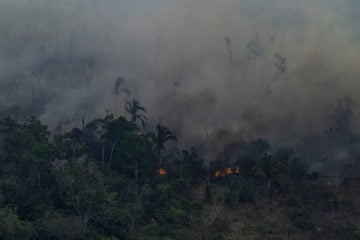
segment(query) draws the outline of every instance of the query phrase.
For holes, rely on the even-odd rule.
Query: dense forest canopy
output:
[[[228,239],[269,239],[359,239],[359,177],[340,175],[322,175],[317,172],[311,172],[311,168],[290,148],[273,148],[264,138],[246,142],[240,138],[223,146],[213,162],[206,159],[208,149],[204,148],[181,149],[177,144],[177,138],[168,127],[159,122],[152,131],[146,131],[146,109],[135,99],[127,103],[127,117],[109,114],[60,134],[53,134],[35,116],[21,123],[10,117],[0,119],[0,237],[5,240],[16,239],[30,240],[35,239],[113,239],[207,239],[211,240]],[[347,132],[348,128],[342,125],[349,121],[335,118],[335,126],[326,133],[330,147],[334,136],[346,141],[349,137],[355,146],[359,138],[355,135]],[[347,110],[350,99],[341,100],[334,113]],[[223,139],[230,133],[222,133]]]

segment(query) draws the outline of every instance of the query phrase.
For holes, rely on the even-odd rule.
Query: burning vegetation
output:
[[[215,172],[214,177],[216,178],[223,177],[235,174],[235,175],[239,175],[240,173],[240,169],[237,165],[236,167],[227,167],[224,169],[220,169]]]
[[[6,240],[18,239],[15,230],[27,234],[24,240],[45,240],[52,236],[56,239],[89,239],[87,234],[94,234],[91,239],[98,239],[98,235],[113,229],[106,234],[107,239],[159,239],[181,233],[179,239],[212,239],[209,235],[219,234],[223,240],[229,234],[244,234],[225,229],[221,233],[216,225],[223,224],[227,225],[238,224],[230,219],[240,219],[246,224],[272,229],[275,225],[267,219],[278,219],[282,224],[275,231],[283,235],[319,234],[314,229],[319,228],[324,236],[315,240],[336,239],[340,240],[357,239],[357,228],[353,228],[359,215],[359,179],[347,179],[322,176],[316,173],[306,174],[306,166],[300,164],[290,151],[271,150],[265,140],[235,145],[226,152],[237,153],[238,156],[221,155],[207,170],[204,157],[194,148],[182,150],[182,155],[173,154],[173,159],[164,154],[168,141],[172,135],[166,127],[158,127],[150,135],[139,134],[141,122],[136,119],[138,112],[132,111],[133,116],[128,120],[123,117],[116,118],[110,115],[92,121],[85,125],[84,130],[76,128],[61,135],[54,135],[54,141],[50,141],[51,136],[45,125],[33,118],[21,124],[10,118],[0,120],[0,148],[3,154],[0,163],[0,205],[9,207],[0,208],[0,221],[6,222],[13,219],[17,219],[17,230],[11,225],[0,226],[0,238]],[[64,231],[57,231],[58,223],[66,223],[71,219],[78,219],[78,225],[67,225]],[[153,221],[163,224],[166,229],[156,233],[147,230],[153,227]],[[267,239],[268,233],[257,232],[245,239]],[[72,232],[74,227],[79,232],[79,236],[62,237],[63,232]],[[108,225],[104,226],[102,221],[88,221],[89,213],[94,219],[105,219]],[[214,215],[213,223],[209,225],[209,218],[205,217],[209,212]],[[136,225],[123,215],[136,216]],[[13,231],[9,238],[3,238],[1,234],[6,231]],[[59,199],[55,193],[62,191],[66,199]],[[265,218],[258,218],[260,212],[270,214]],[[20,179],[12,184],[4,184],[12,179]],[[38,211],[42,211],[33,221],[29,221]],[[55,219],[44,218],[49,212]],[[138,107],[142,105],[132,103],[130,108]],[[98,135],[99,128],[104,131],[103,136]],[[68,216],[57,215],[60,212],[67,212]],[[230,218],[216,220],[226,214]],[[317,221],[317,217],[325,219],[324,223]],[[285,232],[291,224],[291,232]],[[20,191],[14,193],[14,186]],[[36,159],[44,159],[33,164]],[[44,203],[44,195],[49,197]],[[12,211],[13,206],[20,210]],[[230,163],[228,159],[237,159]],[[300,206],[309,206],[309,210]],[[31,206],[27,200],[32,199]],[[256,207],[259,212],[252,210]],[[244,210],[249,214],[242,214]],[[27,174],[33,172],[38,174]]]
[[[167,174],[167,170],[163,168],[160,168],[158,171],[159,175],[166,175]]]

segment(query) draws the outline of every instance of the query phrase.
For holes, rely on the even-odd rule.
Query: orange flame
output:
[[[160,168],[159,170],[159,174],[162,175],[166,175],[167,174],[167,170],[163,168]]]
[[[225,171],[219,170],[217,170],[214,175],[217,178],[221,177],[225,177],[226,175],[230,175],[234,174],[239,175],[240,173],[240,166],[239,168],[238,166],[233,169],[232,167],[228,167],[223,170]]]
[[[217,178],[222,176],[221,171],[216,171],[214,176]]]
[[[227,167],[225,170],[225,171],[227,175],[231,175],[233,172],[232,168],[231,167]]]

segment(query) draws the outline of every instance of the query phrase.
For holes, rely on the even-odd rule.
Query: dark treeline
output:
[[[143,127],[146,123],[145,109],[134,99],[126,105],[127,117],[116,117],[112,114],[89,122],[80,128],[75,128],[65,133],[54,135],[37,118],[31,118],[21,124],[11,117],[0,119],[0,240],[38,240],[125,239],[147,239],[151,240],[194,239],[214,240],[233,239],[360,239],[359,215],[360,211],[359,181],[355,178],[347,179],[324,178],[315,172],[310,173],[305,163],[298,158],[293,150],[285,148],[273,149],[265,139],[248,142],[242,141],[226,145],[213,162],[209,164],[204,158],[205,154],[194,148],[182,150],[176,145],[177,137],[160,121],[153,131],[145,131]],[[229,160],[236,154],[236,159]]]

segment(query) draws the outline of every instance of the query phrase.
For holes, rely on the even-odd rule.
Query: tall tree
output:
[[[113,115],[108,115],[103,121],[105,132],[102,137],[102,139],[109,141],[112,145],[109,159],[108,163],[110,167],[111,165],[115,148],[118,143],[123,139],[124,139],[127,134],[128,133],[135,129],[134,128],[133,124],[128,121],[124,118],[122,117],[115,119]],[[103,152],[104,152],[105,151],[103,147]],[[104,153],[103,153],[103,157],[104,157]]]
[[[131,117],[131,121],[134,125],[135,126],[138,121],[141,123],[142,127],[145,127],[145,122],[147,121],[147,117],[141,112],[146,112],[146,109],[140,105],[139,101],[138,101],[135,99],[131,100],[133,101],[128,101],[126,104],[126,110],[130,115]]]
[[[339,132],[344,134],[348,134],[351,132],[352,128],[353,121],[354,109],[356,106],[356,102],[355,104],[350,96],[346,96],[338,101],[337,105],[333,112],[331,116],[331,119],[333,123],[331,128],[330,131],[335,132]]]
[[[160,164],[161,165],[162,163],[161,156],[160,156],[162,151],[165,149],[165,144],[169,141],[177,141],[177,139],[176,137],[168,127],[162,125],[160,121],[156,126],[154,133],[153,132],[150,136],[153,142],[154,146],[155,153],[157,158],[159,158]]]
[[[278,160],[273,158],[271,155],[265,154],[265,155],[255,168],[256,173],[260,176],[264,177],[266,180],[266,197],[270,197],[274,180],[278,175],[278,174],[286,172],[286,167],[282,162]]]
[[[119,77],[115,79],[114,93],[115,95],[115,115],[119,114],[118,113],[118,98],[120,94],[121,91],[125,93],[128,97],[131,94],[129,89],[123,86],[126,81],[126,79],[122,77]]]

